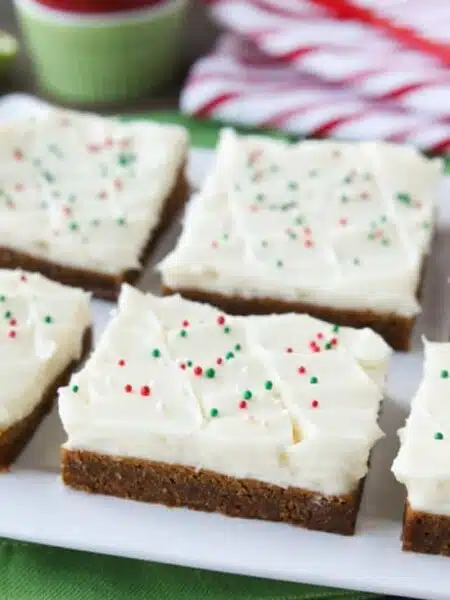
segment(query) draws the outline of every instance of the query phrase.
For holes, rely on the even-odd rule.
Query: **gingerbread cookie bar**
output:
[[[175,216],[187,197],[187,187],[184,170],[187,154],[187,135],[183,128],[141,121],[125,123],[115,119],[70,111],[51,109],[43,116],[16,122],[0,131],[0,267],[13,268],[19,267],[38,271],[53,279],[93,291],[98,296],[113,299],[117,297],[122,281],[136,281],[160,232]]]
[[[349,535],[353,533],[370,450],[381,434],[377,419],[390,350],[382,338],[369,329],[359,330],[340,327],[303,315],[232,317],[206,304],[194,303],[177,296],[158,298],[125,285],[119,300],[119,309],[83,370],[74,375],[69,386],[60,390],[59,411],[68,439],[62,450],[62,474],[65,484],[76,489],[242,517],[283,521],[314,529]]]
[[[58,386],[66,384],[72,371],[89,350],[91,334],[91,323],[89,305],[89,295],[82,290],[68,287],[49,280],[39,274],[8,270],[0,270],[0,351],[2,358],[0,364],[1,384],[0,399],[0,470],[6,469],[15,459],[32,435],[40,421],[52,406]]]
[[[450,464],[449,460],[450,426],[449,414],[450,376],[450,343],[434,343],[425,341],[425,358],[423,378],[411,405],[411,411],[404,428],[399,432],[401,444],[400,450],[393,464],[392,470],[397,479],[406,486],[407,492],[402,537],[404,550],[423,553],[440,554],[450,556]]]
[[[396,349],[407,349],[414,320],[420,309],[418,294],[425,262],[432,238],[437,191],[441,170],[441,161],[428,159],[412,148],[385,143],[345,143],[326,141],[303,141],[295,144],[253,136],[243,137],[228,129],[221,134],[214,167],[200,192],[189,204],[181,237],[176,248],[159,264],[165,292],[178,292],[191,299],[211,302],[233,314],[256,314],[278,312],[304,312],[345,325],[357,327],[368,326],[378,332]]]

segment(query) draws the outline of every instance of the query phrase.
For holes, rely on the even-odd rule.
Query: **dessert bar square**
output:
[[[36,270],[55,280],[91,290],[98,296],[116,299],[123,281],[136,281],[159,233],[175,216],[187,197],[187,188],[184,171],[187,154],[187,135],[182,127],[140,121],[124,123],[118,119],[50,108],[44,115],[15,122],[0,131],[0,267]]]
[[[401,446],[392,468],[394,474],[398,480],[406,486],[407,494],[404,516],[402,541],[404,550],[424,553],[450,555],[450,425],[448,404],[450,393],[450,343],[441,343],[425,341],[425,356],[423,377],[418,390],[412,401],[410,414],[403,429],[399,431]]]
[[[357,327],[368,326],[380,333],[391,346],[397,349],[407,349],[414,320],[420,309],[418,298],[426,256],[430,249],[441,164],[439,159],[428,159],[413,148],[386,143],[343,143],[335,141],[303,141],[295,144],[256,136],[243,137],[228,129],[221,134],[214,166],[199,194],[191,200],[185,217],[183,232],[174,251],[159,265],[166,293],[178,292],[191,299],[211,302],[233,314],[285,312],[304,312],[345,325]]]
[[[71,288],[49,280],[39,274],[8,270],[0,270],[0,350],[2,357],[0,365],[0,376],[2,383],[0,394],[0,470],[6,469],[15,459],[32,435],[41,420],[51,407],[59,386],[66,384],[71,373],[90,348],[91,324],[89,305],[89,295],[80,289]]]
[[[59,409],[68,438],[62,452],[62,474],[65,485],[87,491],[243,517],[291,522],[308,528],[352,535],[370,451],[381,434],[377,420],[390,350],[382,338],[369,329],[357,330],[330,324],[305,315],[232,317],[208,305],[192,302],[177,296],[158,298],[124,285],[119,301],[119,309],[85,367],[74,375],[69,386],[60,390]]]

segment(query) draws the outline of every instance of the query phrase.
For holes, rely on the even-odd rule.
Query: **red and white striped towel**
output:
[[[212,0],[212,12],[216,19],[233,33],[225,36],[213,54],[200,60],[192,70],[181,99],[181,108],[191,114],[209,116],[254,126],[275,126],[297,134],[324,135],[355,139],[376,137],[413,143],[425,149],[439,151],[450,150],[450,71],[430,52],[420,52],[387,35],[387,31],[364,20],[337,20],[325,5],[350,4],[344,0],[235,0]],[[392,7],[392,2],[377,1],[377,10]],[[359,0],[359,4],[370,5],[375,0]],[[418,0],[408,0],[405,4],[417,4]],[[450,15],[450,1],[446,13]]]
[[[295,69],[320,77],[325,81],[352,87],[358,95],[379,100],[394,101],[405,108],[426,112],[441,117],[450,117],[450,70],[432,54],[420,52],[398,42],[379,29],[362,22],[336,19],[313,1],[295,0],[286,4],[272,0],[217,0],[212,7],[213,15],[225,28],[253,41],[264,54],[290,64]],[[448,28],[450,37],[450,2],[447,3]],[[332,0],[337,6],[340,0]],[[412,4],[417,5],[417,0],[412,0]]]
[[[181,97],[181,108],[186,113],[202,117],[211,117],[244,125],[277,128],[299,135],[332,136],[343,139],[372,139],[376,138],[411,143],[424,149],[439,152],[450,150],[450,124],[413,111],[403,110],[356,96],[351,89],[338,88],[311,76],[293,70],[288,66],[262,54],[257,47],[248,41],[230,34],[223,37],[215,52],[211,55],[199,60],[191,71]]]

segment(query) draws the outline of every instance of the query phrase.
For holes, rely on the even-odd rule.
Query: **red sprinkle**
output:
[[[11,338],[15,338],[16,336],[16,332],[14,330],[10,330],[12,331],[9,331],[8,336]]]
[[[239,407],[240,409],[244,409],[247,408],[247,402],[245,400],[241,400],[239,403]]]
[[[193,371],[196,376],[201,376],[203,372],[203,370],[201,366],[196,366]]]
[[[113,142],[112,138],[107,138],[105,141],[104,145],[108,148],[112,147],[113,143]]]
[[[122,359],[121,358],[118,362],[118,365],[122,367],[125,366],[125,361]]]
[[[311,403],[311,405],[313,408],[317,408],[319,406],[319,402],[317,400],[313,400]]]
[[[180,363],[180,365],[179,365],[182,370],[186,370],[186,364],[184,363]]]
[[[301,374],[305,374],[306,372],[306,368],[304,366],[300,366],[298,369],[298,373]]]
[[[305,235],[310,236],[312,232],[310,227],[304,227],[304,231]]]
[[[215,249],[218,248],[218,244],[217,241],[212,241],[211,246],[211,247]]]
[[[339,224],[343,226],[347,225],[347,221],[348,222],[346,218],[340,218],[339,220]]]
[[[114,182],[114,186],[116,190],[122,190],[123,188],[123,182],[119,179],[115,179]]]
[[[294,350],[290,347],[289,347],[287,348],[286,349],[286,353],[292,353],[293,351]]]
[[[225,321],[225,317],[221,315],[217,317],[217,323],[220,325],[224,325]]]
[[[320,333],[317,333],[316,337],[319,339],[323,339],[323,333],[319,332]]]
[[[219,357],[218,359],[217,357],[216,364],[219,365],[223,364],[223,359]]]
[[[23,159],[23,154],[21,150],[15,150],[14,153],[14,158],[19,161]]]
[[[250,205],[250,212],[254,212],[252,213],[258,212],[259,208],[258,206],[253,204],[254,205]]]
[[[132,386],[130,384],[126,384],[124,388],[125,392],[127,393],[131,393],[132,391]]]
[[[100,199],[106,199],[107,197],[107,192],[105,191],[101,191],[98,195]]]
[[[16,184],[15,186],[15,190],[19,192],[24,190],[24,185],[22,184]]]
[[[332,345],[336,345],[338,341],[337,338],[333,337],[334,338],[331,338],[330,342]]]
[[[304,246],[307,248],[309,248],[313,247],[313,245],[312,241],[308,239],[304,242]]]
[[[71,215],[72,211],[70,207],[65,206],[64,208],[63,206],[63,214],[67,216]]]
[[[182,321],[182,326],[185,328],[189,326],[190,325],[189,321],[185,320]]]
[[[91,143],[91,144],[86,145],[89,152],[98,152],[99,150],[99,146]]]
[[[11,327],[12,326],[13,327],[17,325],[17,323],[16,319],[11,319],[9,323]]]
[[[27,277],[25,275],[21,275],[20,280],[22,282],[27,282]]]
[[[142,385],[140,392],[142,396],[149,396],[151,392],[150,387],[146,385],[144,385],[143,387]]]

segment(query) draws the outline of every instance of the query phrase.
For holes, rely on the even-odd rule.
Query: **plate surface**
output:
[[[63,488],[58,475],[58,453],[64,435],[56,410],[47,418],[10,473],[0,476],[0,536],[64,547],[242,574],[363,590],[433,600],[449,600],[447,572],[450,559],[441,557],[407,554],[400,551],[400,537],[404,492],[390,473],[390,466],[398,448],[396,431],[403,423],[408,412],[410,399],[420,380],[422,365],[420,333],[434,340],[447,340],[450,332],[450,181],[443,181],[441,209],[437,234],[427,275],[423,311],[416,328],[414,348],[410,354],[396,353],[392,361],[381,423],[387,437],[380,441],[373,453],[372,466],[365,489],[356,534],[350,538],[303,530],[288,525],[231,518],[180,509],[172,509],[102,496],[91,496]],[[32,99],[18,95],[0,100],[0,124],[10,118],[43,109]],[[193,149],[188,172],[194,185],[198,184],[212,157],[212,152]],[[108,320],[113,303],[93,300],[95,333],[98,337]],[[156,253],[155,260],[164,255],[175,242],[177,225],[162,241]],[[149,266],[141,287],[153,291],[158,290],[158,280]]]

